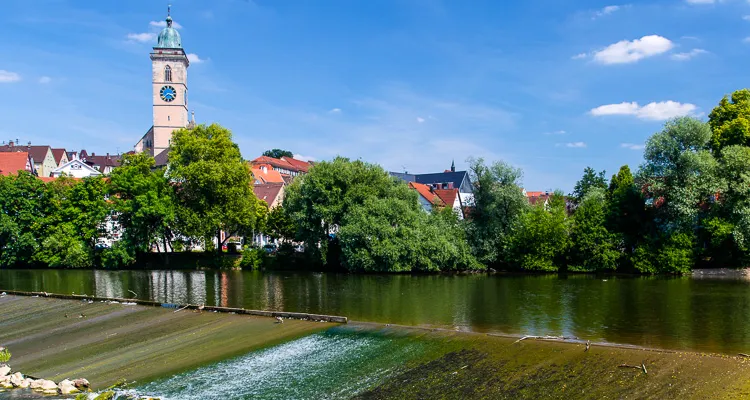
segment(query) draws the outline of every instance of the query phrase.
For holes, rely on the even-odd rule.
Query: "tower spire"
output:
[[[456,161],[452,160],[451,168],[451,172],[455,172],[455,162]]]
[[[167,27],[171,28],[172,26],[171,9],[171,5],[172,4],[168,5],[168,15],[166,19]]]

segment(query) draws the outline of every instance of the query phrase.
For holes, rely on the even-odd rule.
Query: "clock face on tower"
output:
[[[163,86],[160,90],[160,95],[161,99],[167,102],[171,102],[172,101],[176,98],[177,94],[177,93],[174,87],[167,85]]]

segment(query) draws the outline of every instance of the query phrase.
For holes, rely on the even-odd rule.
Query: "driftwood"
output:
[[[176,311],[173,312],[176,313],[180,311],[184,310],[189,307],[190,307],[190,304],[187,304],[187,305],[181,308],[176,310]]]
[[[744,357],[750,357],[750,355],[749,355],[745,353],[740,353],[737,355]]]
[[[629,368],[641,370],[644,374],[647,374],[648,373],[644,362],[639,366],[630,365],[626,364],[622,364],[617,367],[622,368]]]
[[[523,337],[514,342],[513,344],[515,344],[522,341],[527,339],[542,340],[569,340],[578,339],[574,337],[556,336],[523,336]]]

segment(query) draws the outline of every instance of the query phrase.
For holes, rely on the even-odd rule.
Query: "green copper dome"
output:
[[[166,18],[167,26],[161,32],[158,37],[157,48],[182,48],[181,43],[181,39],[180,35],[177,30],[172,27],[172,20],[170,15]]]

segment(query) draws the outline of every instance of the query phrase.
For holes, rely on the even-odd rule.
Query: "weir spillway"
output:
[[[122,379],[141,382],[182,372],[205,364],[214,362],[325,330],[337,325],[334,321],[345,322],[345,318],[328,316],[285,313],[276,313],[238,309],[219,309],[207,306],[198,311],[196,304],[182,310],[184,306],[168,304],[152,304],[142,305],[143,301],[122,299],[118,300],[76,296],[26,293],[18,296],[10,293],[0,298],[0,344],[10,349],[13,355],[10,363],[13,369],[29,375],[58,381],[73,376],[87,378],[94,387],[105,387]],[[276,321],[275,316],[284,317],[283,324]]]

